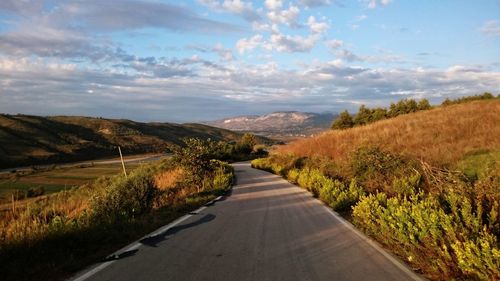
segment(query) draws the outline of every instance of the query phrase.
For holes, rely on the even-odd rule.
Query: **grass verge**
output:
[[[135,170],[126,178],[119,176],[101,178],[94,182],[73,190],[60,192],[40,199],[14,212],[6,211],[1,214],[0,223],[0,270],[3,280],[61,280],[70,276],[79,270],[102,259],[107,255],[150,232],[199,207],[225,192],[230,187],[233,175],[232,168],[223,162],[216,162],[217,167],[212,174],[207,174],[206,185],[200,191],[195,187],[186,183],[181,177],[176,180],[166,180],[172,177],[169,173],[178,174],[178,167],[169,160],[151,165],[144,166]]]
[[[407,262],[411,267],[432,280],[500,280],[500,194],[498,190],[500,183],[500,170],[494,168],[500,161],[496,152],[484,152],[473,153],[459,162],[464,168],[473,170],[475,178],[469,177],[461,171],[456,171],[435,167],[421,161],[385,151],[375,147],[361,147],[351,155],[348,163],[335,161],[329,158],[301,157],[290,154],[276,154],[269,157],[252,161],[253,167],[273,172],[306,189],[336,211],[340,212],[358,227]],[[489,164],[484,164],[484,159],[489,159]]]

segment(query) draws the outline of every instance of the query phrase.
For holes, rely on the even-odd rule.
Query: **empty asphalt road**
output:
[[[275,280],[398,280],[422,280],[417,275],[385,253],[374,246],[326,208],[307,192],[272,174],[250,168],[249,163],[239,163],[235,165],[237,180],[231,195],[157,235],[143,240],[129,251],[124,253],[115,261],[97,265],[78,280],[215,280],[254,280],[258,281]]]

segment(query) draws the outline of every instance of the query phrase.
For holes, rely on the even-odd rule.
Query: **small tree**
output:
[[[416,101],[412,99],[402,99],[395,104],[391,102],[390,108],[388,113],[389,117],[395,117],[404,114],[405,114],[418,111],[418,105]]]
[[[213,164],[211,160],[215,158],[219,154],[220,148],[220,144],[212,141],[210,139],[206,140],[202,140],[197,138],[186,138],[182,141],[186,144],[182,147],[178,146],[174,146],[170,148],[173,154],[174,161],[180,164],[185,170],[189,176],[188,181],[197,186],[198,192],[200,191],[204,179],[206,175],[213,171]]]
[[[480,99],[491,99],[495,98],[494,95],[488,92],[484,92],[483,95],[480,96]]]
[[[442,106],[447,106],[452,104],[453,102],[448,98],[447,98],[442,102]]]
[[[428,100],[427,99],[423,99],[419,101],[418,106],[418,110],[427,110],[431,108],[431,106]]]
[[[373,122],[385,119],[387,118],[387,109],[383,108],[374,108],[376,109],[372,110],[372,122]]]
[[[395,117],[399,114],[398,111],[398,106],[394,103],[391,102],[389,109],[387,113],[387,116],[390,118]]]
[[[245,133],[236,145],[236,150],[240,153],[246,154],[250,154],[253,150],[254,146],[258,143],[257,142],[255,135],[249,133]]]
[[[406,111],[405,114],[415,112],[419,110],[418,105],[418,103],[413,99],[406,99],[405,102]]]
[[[352,116],[351,116],[347,110],[346,110],[340,114],[338,118],[334,121],[331,127],[333,129],[343,129],[352,128],[354,124]]]
[[[355,117],[354,119],[354,123],[356,126],[363,125],[370,123],[372,114],[371,110],[366,107],[364,106],[366,105],[361,105],[358,112]]]

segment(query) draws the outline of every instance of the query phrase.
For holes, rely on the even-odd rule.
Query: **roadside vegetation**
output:
[[[254,136],[248,135],[239,142],[232,144],[192,138],[184,140],[183,146],[172,146],[169,150],[173,153],[172,157],[150,164],[141,165],[125,176],[121,174],[101,177],[91,183],[50,195],[41,197],[16,209],[0,211],[0,270],[3,280],[57,280],[66,278],[86,266],[102,259],[114,251],[184,214],[190,212],[220,195],[224,194],[232,184],[233,170],[229,164],[218,159],[244,158],[249,159],[264,155],[264,150],[254,150]]]
[[[121,172],[122,168],[121,163],[107,164],[95,164],[92,162],[69,166],[60,166],[55,164],[39,167],[33,165],[30,169],[14,170],[0,174],[0,211],[25,205],[36,198],[61,191],[71,189],[91,182],[102,176],[112,176]],[[261,144],[261,139],[255,135],[246,133],[248,134],[242,134],[239,140],[235,142],[215,141],[211,141],[217,151],[217,155],[212,155],[216,159],[220,159],[226,161],[240,161],[265,155],[265,145]],[[136,162],[126,163],[127,169],[135,169],[142,163]],[[169,145],[168,147],[175,149],[178,145]]]
[[[254,167],[278,174],[310,191],[314,195],[350,220],[359,228],[409,263],[416,270],[432,280],[500,280],[500,125],[500,100],[494,99],[471,98],[449,105],[404,115],[351,129],[335,130],[313,138],[297,141],[281,147],[267,158],[258,159],[251,162]]]

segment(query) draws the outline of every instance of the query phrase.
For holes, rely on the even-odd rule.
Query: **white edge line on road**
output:
[[[392,263],[397,267],[408,275],[412,280],[419,281],[423,281],[427,280],[412,270],[407,267],[403,262],[393,256],[384,249],[377,243],[356,228],[349,222],[347,221],[317,198],[315,199],[322,207],[326,209],[328,213],[332,215],[335,219],[345,226],[353,232],[365,242],[381,254]],[[276,175],[278,177],[284,181],[291,184],[305,193],[309,195],[312,193],[292,183],[281,177]]]
[[[122,253],[134,250],[140,248],[142,244],[138,242],[148,237],[152,237],[158,235],[179,224],[191,217],[197,214],[206,209],[208,204],[209,205],[219,200],[224,196],[220,196],[207,203],[203,206],[194,211],[189,214],[187,214],[164,226],[147,235],[144,236],[138,240],[128,245],[108,256],[118,255]],[[78,281],[83,281],[91,277],[100,271],[117,261],[118,260],[110,260],[112,261],[107,261],[100,264],[91,269],[84,269],[84,274],[78,273],[75,275],[78,277],[73,277],[67,280]]]
[[[384,249],[377,243],[354,227],[353,225],[344,219],[337,213],[328,206],[318,199],[316,198],[314,199],[330,214],[339,222],[345,226],[350,230],[356,234],[356,235],[382,255],[393,264],[409,276],[412,280],[417,281],[423,281],[427,280],[409,268],[401,261],[393,256]],[[274,175],[279,178],[284,182],[288,183],[292,185],[310,196],[311,193],[296,185],[291,183],[287,180],[280,176]]]
[[[375,242],[357,229],[350,223],[344,219],[338,214],[330,208],[321,202],[323,206],[334,218],[352,231],[365,242],[375,249],[375,250],[381,254],[392,263],[397,267],[404,272],[415,281],[421,281],[426,280],[410,269],[404,264],[390,254]]]

